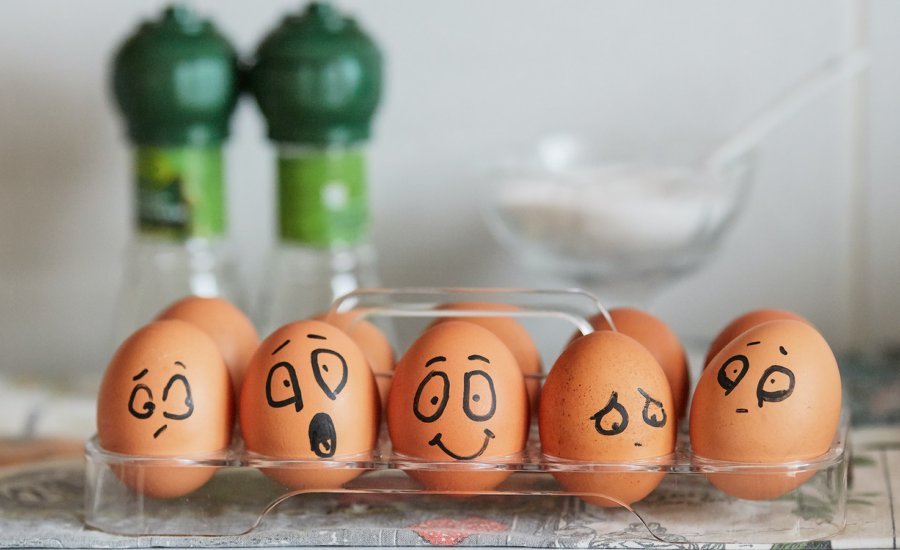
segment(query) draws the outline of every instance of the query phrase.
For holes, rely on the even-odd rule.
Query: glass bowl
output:
[[[606,291],[621,285],[653,287],[693,271],[711,256],[739,211],[751,179],[753,163],[752,151],[711,168],[692,159],[677,144],[664,147],[603,146],[598,140],[563,133],[543,138],[530,154],[496,164],[487,174],[487,200],[483,202],[483,216],[497,239],[531,267],[559,275],[585,288]]]

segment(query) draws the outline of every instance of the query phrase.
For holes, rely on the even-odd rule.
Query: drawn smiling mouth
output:
[[[441,440],[442,434],[438,432],[428,444],[431,446],[437,446],[446,454],[456,460],[471,460],[480,456],[484,453],[491,439],[495,438],[495,434],[488,429],[484,429],[485,438],[482,447],[474,454],[466,456],[457,455],[445,447]]]

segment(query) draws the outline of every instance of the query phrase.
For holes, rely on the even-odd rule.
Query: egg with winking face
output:
[[[99,444],[105,450],[126,455],[153,457],[184,457],[217,451],[229,446],[233,429],[234,409],[230,376],[223,358],[215,342],[199,328],[182,320],[164,320],[151,323],[141,328],[124,341],[112,358],[101,382],[97,402],[97,429]],[[170,498],[184,495],[202,486],[216,472],[214,467],[192,467],[149,464],[114,466],[113,471],[134,491],[153,498]]]

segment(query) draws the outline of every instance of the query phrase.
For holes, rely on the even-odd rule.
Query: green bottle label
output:
[[[319,247],[342,246],[358,244],[366,238],[368,226],[368,203],[365,173],[365,159],[362,149],[346,150],[315,150],[281,153],[278,163],[280,231],[280,239]]]
[[[178,240],[194,237],[212,238],[222,235],[225,231],[223,172],[222,152],[220,147],[203,148],[187,147],[164,148],[148,146],[138,146],[136,152],[137,194],[137,210],[140,233]]]

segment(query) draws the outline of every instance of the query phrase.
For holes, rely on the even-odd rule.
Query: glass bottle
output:
[[[211,24],[183,5],[166,8],[158,20],[145,22],[124,42],[114,57],[112,80],[115,99],[127,126],[127,135],[133,146],[134,198],[136,230],[124,258],[124,277],[117,303],[112,334],[114,348],[132,332],[153,319],[167,305],[187,295],[218,296],[240,303],[242,296],[236,266],[229,254],[222,145],[229,133],[229,120],[238,98],[237,55],[231,44]]]
[[[303,14],[287,16],[261,43],[248,81],[268,125],[268,135],[277,145],[278,242],[269,259],[260,295],[257,319],[262,336],[289,322],[326,311],[334,299],[354,289],[378,286],[375,251],[369,242],[369,214],[365,144],[370,136],[370,123],[381,96],[382,68],[381,55],[375,43],[351,20],[326,3],[311,3]]]

